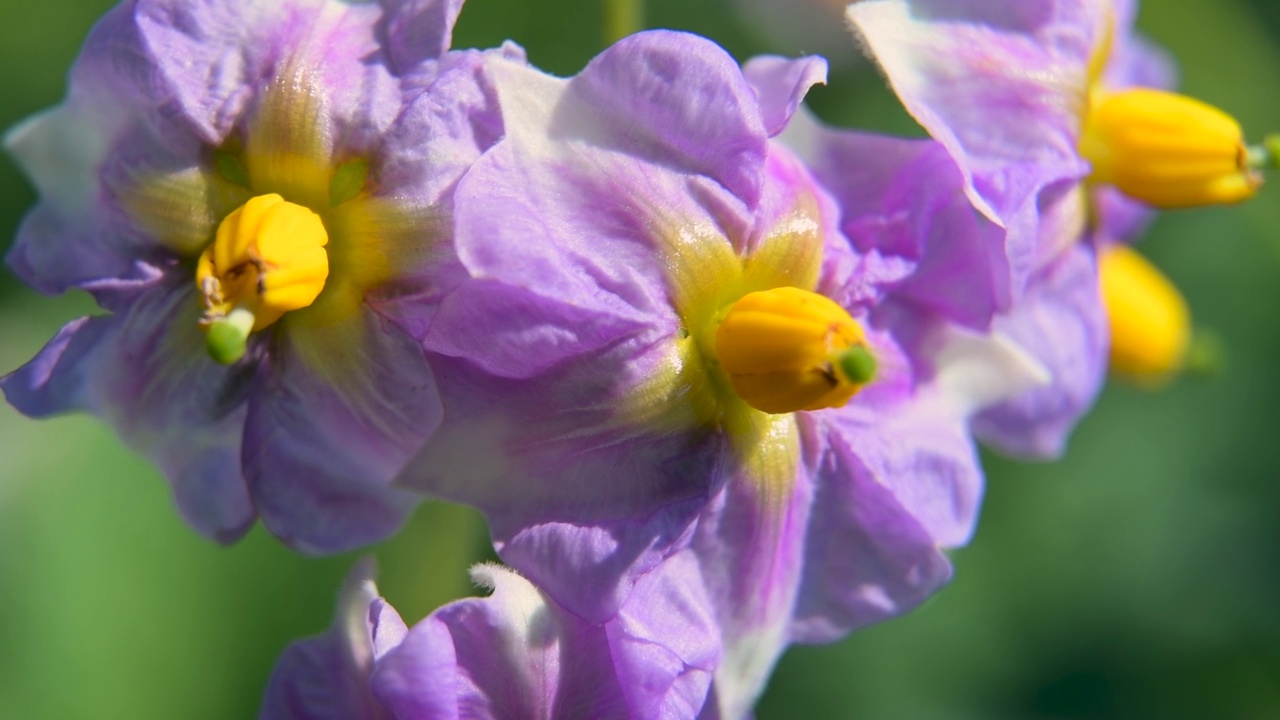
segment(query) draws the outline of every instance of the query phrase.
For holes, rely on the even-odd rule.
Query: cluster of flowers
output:
[[[914,607],[951,577],[946,551],[971,537],[983,486],[974,438],[1021,457],[1054,457],[1103,380],[1109,337],[1102,292],[1111,258],[1147,272],[1122,244],[1140,231],[1149,208],[1243,200],[1259,183],[1236,123],[1218,111],[1169,92],[1169,63],[1131,32],[1133,8],[1122,0],[868,0],[849,7],[849,22],[933,141],[826,129],[799,107],[809,87],[826,79],[823,59],[762,57],[741,66],[710,40],[672,31],[641,32],[616,43],[569,80],[540,73],[514,44],[487,51],[448,49],[461,0],[199,0],[127,0],[97,24],[74,68],[66,102],[14,129],[7,142],[41,192],[8,259],[13,271],[42,292],[86,289],[107,313],[71,322],[31,362],[0,381],[10,403],[32,417],[82,409],[104,418],[170,478],[180,513],[204,535],[232,543],[255,522],[303,553],[344,552],[389,537],[423,496],[470,504],[484,512],[503,563],[473,570],[492,595],[451,603],[408,629],[359,566],[347,584],[332,631],[290,647],[275,670],[262,713],[265,718],[745,718],[787,644],[826,641]],[[1133,371],[1157,376],[1173,370],[1184,341],[1139,319]],[[1116,284],[1140,305],[1148,296],[1123,279]]]

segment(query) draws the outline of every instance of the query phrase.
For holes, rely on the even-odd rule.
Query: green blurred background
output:
[[[1230,364],[1215,380],[1185,379],[1154,395],[1114,383],[1079,429],[1062,463],[1027,466],[988,456],[990,480],[982,521],[972,546],[955,553],[956,580],[922,609],[829,646],[795,648],[783,659],[759,708],[759,718],[1280,718],[1280,263],[1280,209],[1267,189],[1244,207],[1180,212],[1160,218],[1143,247],[1187,294],[1200,325],[1214,329],[1226,345]],[[71,417],[37,423],[0,406],[0,718],[251,718],[277,654],[290,640],[327,626],[338,586],[353,558],[298,558],[257,529],[236,547],[222,549],[200,539],[177,519],[163,480],[92,418]],[[1253,139],[1280,126],[1280,5],[1271,0],[1150,0],[1142,11],[1140,27],[1178,55],[1187,91],[1234,112]],[[0,127],[58,101],[78,45],[109,0],[0,1]],[[465,567],[488,555],[486,531],[476,513],[429,503],[398,538],[377,549],[383,591],[411,622],[450,598],[470,594]],[[455,46],[491,46],[509,37],[525,45],[533,62],[558,74],[573,74],[599,49],[600,0],[471,0],[457,31]],[[85,297],[38,298],[6,273],[0,281],[0,371],[12,370],[31,356],[62,322],[91,309]],[[834,69],[831,85],[812,94],[821,115],[842,125],[918,134],[872,70],[853,66]],[[650,26],[691,29],[720,41],[741,59],[773,48],[721,0],[652,0],[647,11]],[[34,193],[8,158],[0,162],[0,241],[6,246]]]

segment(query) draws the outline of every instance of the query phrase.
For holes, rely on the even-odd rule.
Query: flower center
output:
[[[1219,109],[1183,95],[1147,88],[1114,91],[1096,90],[1086,116],[1079,151],[1093,166],[1092,181],[1114,185],[1127,195],[1162,209],[1237,202],[1253,197],[1262,179],[1249,167],[1249,156],[1239,122]]]
[[[750,406],[768,413],[785,413],[842,406],[875,376],[876,360],[868,349],[862,328],[842,307],[822,295],[792,287],[748,293],[732,305],[715,332],[715,353],[735,392]]]
[[[219,226],[214,242],[205,249],[197,264],[196,280],[205,311],[199,324],[207,331],[206,342],[210,354],[219,362],[229,364],[243,356],[248,335],[272,325],[287,312],[309,306],[322,291],[329,273],[327,250],[328,235],[320,217],[308,208],[286,201],[278,194],[265,194],[254,197],[226,217]]]
[[[1191,338],[1190,315],[1186,302],[1173,284],[1142,256],[1127,246],[1117,246],[1105,251],[1100,258],[1100,277],[1103,300],[1111,330],[1110,362],[1112,369],[1137,381],[1157,385],[1182,367],[1186,361]]]

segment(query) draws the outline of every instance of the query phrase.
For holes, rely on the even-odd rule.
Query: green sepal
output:
[[[337,207],[357,197],[363,190],[367,181],[368,173],[368,162],[362,159],[354,159],[346,162],[337,167],[331,180],[329,192],[331,207]]]
[[[213,153],[216,169],[225,180],[241,187],[248,188],[250,184],[247,168],[238,156],[223,150],[218,150]]]

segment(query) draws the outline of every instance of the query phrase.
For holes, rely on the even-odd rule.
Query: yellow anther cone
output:
[[[1092,99],[1078,150],[1093,166],[1092,181],[1113,185],[1130,197],[1163,209],[1239,202],[1254,196],[1262,178],[1249,167],[1248,154],[1239,122],[1221,110],[1184,95],[1147,88],[1137,88],[1120,91],[1098,91]]]
[[[768,413],[782,413],[842,406],[875,374],[875,362],[868,350],[862,329],[844,309],[826,297],[796,288],[784,287],[748,294],[733,304],[716,330],[715,341],[716,356],[736,393],[751,406]]]
[[[196,281],[206,307],[202,325],[209,331],[210,353],[221,362],[232,362],[244,353],[244,340],[248,333],[265,329],[288,312],[309,306],[323,290],[329,271],[327,251],[328,234],[320,217],[306,207],[288,202],[275,193],[255,197],[223,219],[213,243],[203,252],[197,264]]]
[[[1113,371],[1143,384],[1160,384],[1180,370],[1186,361],[1192,336],[1190,314],[1187,304],[1177,289],[1156,267],[1128,246],[1117,246],[1104,251],[1100,259],[1100,275],[1102,295],[1111,330],[1110,364]]]

